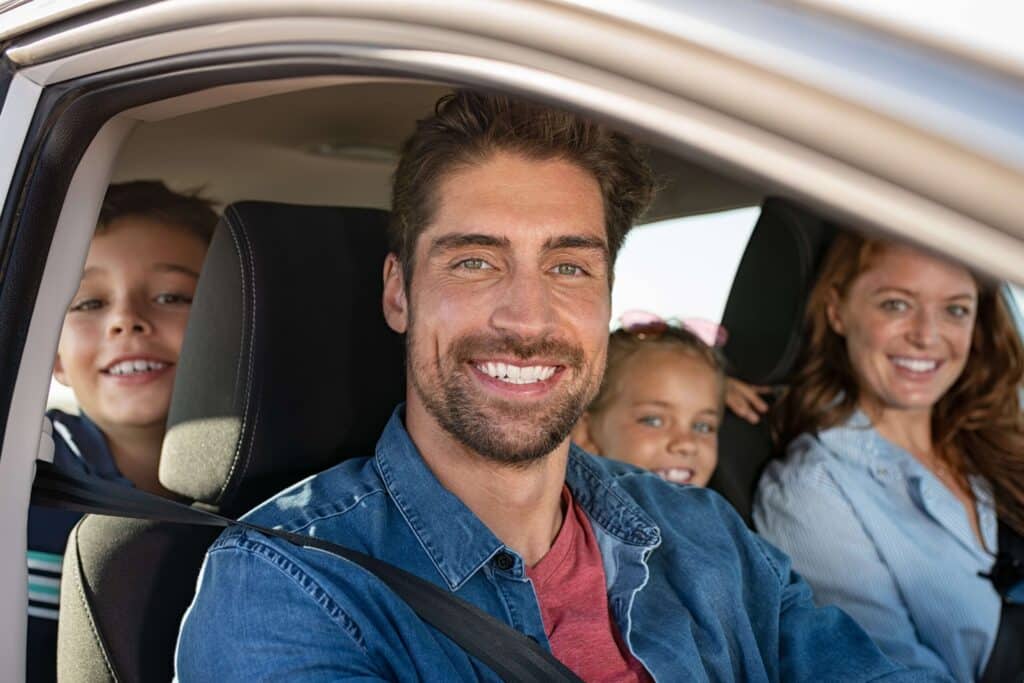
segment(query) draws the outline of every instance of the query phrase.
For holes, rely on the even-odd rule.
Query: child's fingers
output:
[[[735,414],[753,424],[759,423],[760,414],[767,410],[767,406],[757,393],[756,388],[729,377],[726,383],[725,401],[730,410]]]

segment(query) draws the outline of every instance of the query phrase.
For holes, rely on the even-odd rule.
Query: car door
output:
[[[515,0],[496,3],[327,0],[284,5],[227,0],[114,3],[95,0],[81,3],[17,3],[0,15],[0,95],[0,198],[0,505],[0,678],[17,681],[23,674],[26,601],[25,522],[35,458],[46,454],[40,427],[62,313],[76,285],[100,202],[120,146],[140,117],[214,106],[228,86],[288,82],[290,87],[310,87],[305,79],[374,75],[488,88],[526,96],[602,117],[665,149],[803,200],[831,215],[924,245],[1002,279],[1024,282],[1024,241],[1016,198],[1024,192],[1024,92],[1020,73],[1000,71],[961,54],[781,3],[726,1],[710,3],[637,2],[626,5]],[[230,96],[256,98],[258,89]]]

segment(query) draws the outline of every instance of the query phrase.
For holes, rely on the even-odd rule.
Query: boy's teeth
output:
[[[157,361],[137,360],[131,360],[118,363],[110,367],[107,372],[110,374],[121,376],[159,370],[167,367],[167,363]]]
[[[934,370],[939,364],[934,360],[909,358],[893,357],[893,363],[900,367],[916,372],[928,372]]]
[[[476,365],[477,369],[495,379],[514,384],[528,384],[548,380],[555,372],[556,368],[552,366],[527,366],[523,367],[497,362],[487,362]]]

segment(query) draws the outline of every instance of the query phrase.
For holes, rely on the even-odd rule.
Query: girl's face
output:
[[[721,384],[716,372],[701,359],[685,350],[652,344],[628,357],[619,368],[611,390],[610,400],[599,413],[585,413],[574,433],[575,442],[589,451],[650,470],[669,482],[706,486],[717,464],[717,436],[720,420]]]
[[[969,354],[976,314],[978,293],[975,281],[967,270],[905,246],[891,246],[882,251],[872,266],[856,277],[843,299],[834,291],[827,309],[828,319],[833,331],[845,338],[848,355],[859,390],[861,407],[872,413],[888,410],[929,411],[952,386],[963,371]]]

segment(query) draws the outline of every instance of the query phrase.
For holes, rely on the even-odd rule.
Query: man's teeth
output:
[[[131,360],[118,363],[108,368],[107,373],[113,375],[123,376],[158,370],[166,368],[168,364],[163,362],[143,360]]]
[[[514,384],[529,384],[547,380],[555,374],[556,366],[527,366],[523,367],[504,363],[488,362],[477,364],[477,369],[495,379]]]
[[[933,371],[938,367],[938,362],[934,360],[897,357],[893,357],[892,362],[899,367],[907,369],[913,372],[919,372],[921,373]]]
[[[690,482],[694,474],[693,470],[685,468],[667,468],[657,470],[657,474],[662,478],[670,482],[684,484]]]

